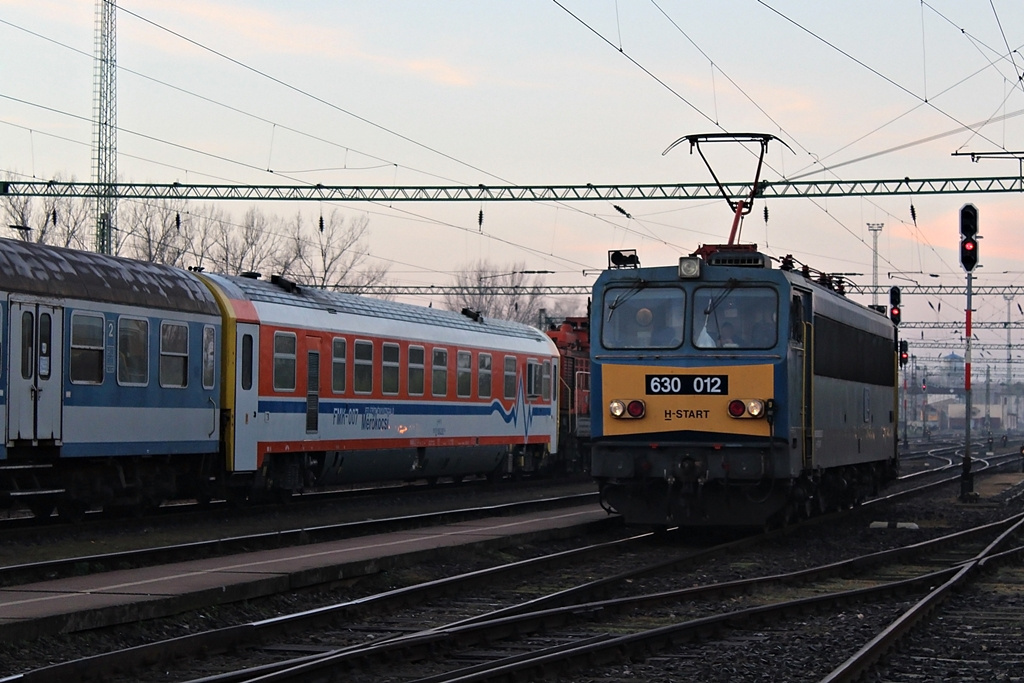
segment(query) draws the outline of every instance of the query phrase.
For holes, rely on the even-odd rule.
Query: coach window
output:
[[[188,328],[186,324],[163,322],[161,326],[160,357],[159,379],[161,387],[186,387],[188,375]]]
[[[273,381],[274,391],[293,391],[296,387],[296,373],[297,339],[295,333],[279,332],[274,332],[274,364]]]
[[[390,343],[384,343],[382,347],[382,393],[390,395],[394,395],[399,393],[400,372],[400,348],[398,344]]]
[[[25,310],[22,314],[21,332],[22,330],[21,349],[21,374],[23,379],[33,379],[33,352],[35,345],[34,334],[35,326],[33,313]]]
[[[408,349],[408,392],[410,395],[421,396],[424,394],[425,381],[425,349],[420,346],[410,346]]]
[[[504,398],[510,400],[515,398],[516,394],[516,358],[512,356],[506,356],[504,360]]]
[[[216,356],[216,332],[214,326],[206,325],[203,330],[202,380],[204,389],[211,389],[215,386]]]
[[[478,357],[478,397],[482,399],[492,398],[492,356],[489,354],[481,353]]]
[[[254,356],[254,337],[250,334],[244,334],[242,340],[241,379],[242,390],[247,391],[252,390],[253,380]]]
[[[448,359],[448,352],[444,349],[434,349],[432,357],[432,395],[437,396],[447,396]]]
[[[543,362],[541,376],[541,395],[543,400],[547,401],[551,399],[552,374],[551,361],[547,360]]]
[[[332,345],[332,391],[335,393],[344,393],[346,389],[346,348],[347,344],[345,338],[334,338]]]
[[[119,385],[144,386],[148,384],[149,337],[149,324],[147,320],[121,317],[118,321],[118,363],[117,376]]]
[[[527,383],[527,387],[526,391],[527,397],[535,398],[541,395],[542,383],[542,368],[541,364],[533,360],[527,361],[527,371],[526,375]]]
[[[71,341],[69,374],[72,383],[81,384],[100,384],[103,380],[103,367],[104,339],[103,335],[104,321],[103,316],[73,313],[71,320]]]
[[[372,393],[373,387],[373,345],[371,341],[356,340],[354,348],[355,355],[353,367],[354,375],[354,392],[361,394],[365,394]]]
[[[468,351],[457,351],[457,397],[470,397],[472,389],[472,354]]]
[[[39,326],[38,359],[37,363],[38,369],[38,375],[40,379],[49,379],[51,372],[52,330],[52,321],[51,314],[43,312],[39,316]]]

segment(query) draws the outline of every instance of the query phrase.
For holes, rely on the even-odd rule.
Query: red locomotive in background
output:
[[[560,451],[577,460],[574,468],[590,472],[590,359],[589,316],[564,318],[560,321],[549,322],[546,333],[556,343],[561,359],[560,379],[559,426]]]

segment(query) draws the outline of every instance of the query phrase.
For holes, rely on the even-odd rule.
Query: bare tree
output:
[[[180,267],[184,266],[184,258],[189,249],[188,225],[182,225],[182,211],[186,208],[182,200],[165,200],[158,202],[144,201],[132,202],[126,206],[122,203],[122,209],[119,213],[120,223],[130,225],[129,231],[123,231],[127,236],[122,250],[127,256],[143,261]]]
[[[190,206],[189,212],[182,218],[188,245],[187,254],[184,258],[186,267],[195,267],[201,270],[215,264],[215,248],[219,234],[220,226],[230,223],[230,217],[215,205],[208,204],[197,208]]]
[[[270,218],[254,207],[247,210],[241,226],[234,226],[225,221],[218,222],[214,232],[212,265],[214,269],[227,274],[238,274],[244,272],[260,272],[271,265],[275,254],[279,251],[281,238]]]
[[[112,252],[140,260],[182,267],[195,267],[230,274],[252,271],[286,275],[308,285],[323,288],[351,285],[368,288],[382,283],[387,275],[387,265],[366,266],[369,218],[362,214],[349,218],[335,210],[309,227],[299,213],[289,225],[253,206],[246,213],[240,225],[223,211],[211,205],[193,210],[185,200],[168,200],[161,202],[126,202],[121,205],[113,235]],[[95,231],[93,204],[85,199],[54,197],[41,201],[31,197],[5,196],[1,204],[8,225],[25,226],[15,234],[20,239],[85,249]]]
[[[10,226],[17,226],[17,238],[27,241],[81,249],[85,248],[85,238],[92,214],[88,200],[70,197],[47,197],[41,198],[10,196],[4,196],[2,205],[6,224]],[[62,182],[63,178],[59,175],[54,177],[55,181]],[[75,182],[73,176],[69,182]]]
[[[19,196],[5,196],[3,204],[5,219],[10,228],[16,231],[17,238],[26,241],[42,241],[33,239],[41,233],[33,234],[34,229],[32,225],[33,206],[32,198]]]
[[[321,216],[315,227],[307,228],[300,213],[296,215],[286,240],[287,247],[281,251],[275,264],[281,272],[309,285],[321,288],[329,288],[339,285],[356,285],[367,287],[380,283],[387,274],[387,266],[360,268],[367,256],[366,245],[369,229],[369,219],[364,215],[346,218],[335,210],[325,217]]]
[[[539,311],[544,305],[542,296],[527,290],[544,285],[542,277],[524,273],[525,264],[520,262],[507,266],[496,266],[483,259],[454,274],[453,285],[462,290],[462,294],[449,294],[444,297],[445,306],[451,310],[471,309],[489,317],[520,322],[532,325],[538,325]],[[499,287],[507,292],[511,290],[511,294],[495,295],[487,290]]]

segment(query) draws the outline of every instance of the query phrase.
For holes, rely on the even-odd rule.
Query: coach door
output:
[[[33,446],[45,441],[46,445],[60,445],[62,416],[62,355],[63,341],[62,308],[42,303],[19,301],[10,301],[10,329],[8,387],[8,440],[30,441]]]
[[[251,471],[257,468],[257,435],[259,334],[259,325],[238,323],[237,327],[236,348],[235,413],[233,437],[235,471]]]
[[[307,351],[307,379],[306,402],[306,433],[312,435],[318,433],[319,427],[319,405],[320,363],[319,339],[314,337],[306,337]]]

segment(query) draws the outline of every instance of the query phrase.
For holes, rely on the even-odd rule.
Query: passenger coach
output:
[[[256,489],[296,490],[304,486],[537,471],[550,465],[550,455],[557,452],[557,348],[540,330],[516,323],[487,319],[469,310],[459,313],[301,287],[283,278],[260,279],[203,274],[224,310],[226,367],[224,405],[230,409],[224,428],[229,472],[257,473]]]
[[[155,504],[174,494],[195,495],[203,468],[219,464],[221,407],[218,350],[222,333],[220,311],[210,290],[189,273],[169,267],[4,239],[0,241],[0,399],[3,403],[3,439],[0,448],[0,490],[27,505],[37,516],[46,516],[58,505],[64,515],[75,516],[98,500],[109,506]]]
[[[92,507],[145,509],[169,499],[255,499],[284,496],[306,488],[340,484],[538,472],[557,466],[559,357],[554,341],[527,325],[488,319],[472,311],[450,312],[301,287],[285,279],[209,275],[102,255],[0,238],[0,501],[47,517],[55,509],[72,519]]]
[[[788,268],[772,269],[770,259],[750,248],[708,247],[670,267],[610,269],[595,283],[591,329],[591,417],[593,474],[599,483],[603,505],[622,514],[628,523],[662,527],[680,525],[761,525],[857,502],[896,475],[896,346],[894,325],[885,317]]]

